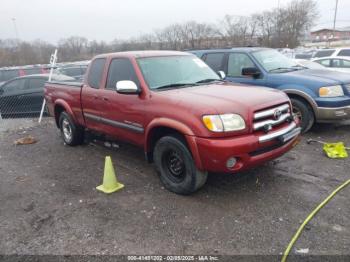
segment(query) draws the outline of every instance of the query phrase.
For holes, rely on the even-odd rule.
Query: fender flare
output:
[[[318,107],[314,99],[308,94],[302,91],[297,89],[293,89],[287,88],[288,89],[284,89],[280,90],[283,91],[288,95],[290,94],[297,95],[305,99],[310,105],[316,117],[318,112]]]
[[[58,122],[58,116],[56,114],[56,107],[59,106],[63,107],[66,112],[71,116],[74,122],[77,122],[77,120],[73,113],[73,112],[71,108],[67,102],[62,99],[57,99],[54,104],[54,111],[56,122],[57,124]]]
[[[158,127],[164,127],[173,129],[182,134],[186,140],[190,151],[195,162],[196,166],[201,171],[203,168],[198,149],[194,133],[193,132],[190,127],[189,127],[183,123],[176,120],[171,119],[161,117],[163,118],[157,118],[151,121],[147,127],[145,134],[145,143],[144,150],[146,153],[151,152],[152,148],[152,143],[151,138],[153,131]]]

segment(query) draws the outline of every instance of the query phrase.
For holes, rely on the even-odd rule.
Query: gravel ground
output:
[[[180,196],[167,191],[160,182],[152,166],[145,162],[142,150],[120,142],[117,147],[105,147],[103,141],[90,139],[85,145],[72,148],[64,145],[54,124],[49,118],[40,125],[34,124],[1,129],[0,136],[0,254],[70,255],[129,254],[175,254],[179,255],[198,254],[229,255],[281,255],[300,224],[313,209],[339,185],[350,177],[350,160],[332,160],[325,157],[319,144],[307,145],[306,138],[320,139],[333,142],[343,141],[350,146],[349,126],[318,125],[304,137],[297,147],[280,158],[255,169],[237,175],[219,174],[210,174],[208,181],[202,190],[190,196]],[[350,255],[350,209],[349,204],[350,186],[339,193],[326,207],[322,209],[306,228],[291,252],[297,254],[303,249],[308,249],[308,253],[314,255]],[[118,178],[126,186],[120,192],[105,196],[94,188],[102,182],[105,155],[112,156]],[[26,135],[30,135],[39,140],[35,145],[15,146],[12,142]]]

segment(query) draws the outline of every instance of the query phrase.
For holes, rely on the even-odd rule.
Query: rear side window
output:
[[[107,83],[106,88],[109,89],[113,89],[113,91],[116,87],[116,83],[119,81],[125,80],[129,80],[133,81],[136,85],[139,85],[138,79],[135,72],[131,62],[129,59],[121,58],[119,59],[113,59],[110,65],[108,73]]]
[[[350,66],[350,61],[342,59],[333,59],[332,62],[332,67],[343,68],[349,68]]]
[[[344,49],[340,51],[339,52],[337,56],[350,56],[350,49]]]
[[[225,55],[225,53],[210,53],[205,55],[204,60],[208,66],[209,65],[215,72],[222,70],[223,70],[223,59]]]
[[[44,78],[29,78],[28,80],[28,84],[26,88],[27,89],[43,89],[46,81],[48,80]]]
[[[336,51],[333,49],[331,50],[325,50],[317,51],[314,56],[315,57],[325,57],[330,56]]]
[[[90,70],[88,76],[88,83],[90,87],[98,89],[99,88],[103,73],[105,63],[106,59],[104,58],[99,58],[97,59],[96,59],[92,62]]]

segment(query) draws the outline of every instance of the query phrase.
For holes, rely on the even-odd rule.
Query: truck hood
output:
[[[292,72],[276,74],[271,75],[271,79],[279,79],[284,81],[287,83],[291,83],[305,85],[312,87],[317,87],[334,85],[345,84],[350,84],[350,74],[339,72],[337,72],[325,69],[326,70],[320,69],[306,69],[304,70],[292,71]]]
[[[280,91],[274,89],[262,87],[257,87],[245,85],[225,83],[221,83],[217,84],[213,84],[190,87],[172,90],[163,93],[168,97],[175,106],[179,104],[200,115],[209,114],[217,114],[234,113],[239,114],[246,119],[248,119],[252,112],[258,110],[282,103],[289,102],[287,95]]]

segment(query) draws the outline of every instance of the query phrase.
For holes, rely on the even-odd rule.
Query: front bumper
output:
[[[318,107],[317,118],[317,122],[331,122],[335,121],[346,120],[350,119],[350,106],[346,106],[344,107],[329,108],[325,107]]]
[[[295,122],[293,122],[275,131],[268,134],[261,133],[257,133],[236,137],[216,139],[195,137],[200,160],[202,164],[202,169],[211,172],[233,173],[254,167],[281,156],[295,146],[299,140],[300,129]],[[236,164],[231,168],[226,167],[228,159],[233,157],[237,159]]]

